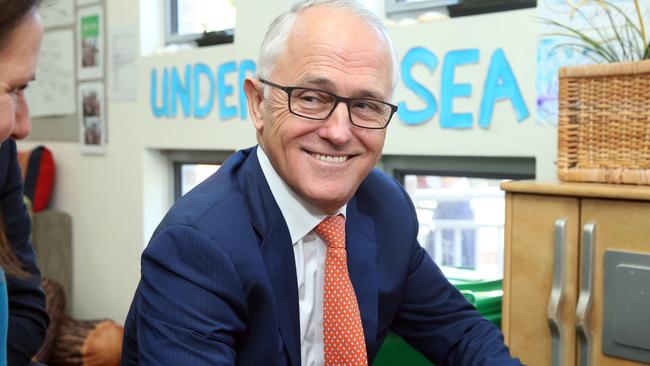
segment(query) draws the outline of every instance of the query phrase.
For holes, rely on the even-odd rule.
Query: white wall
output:
[[[123,322],[139,277],[139,257],[147,239],[171,203],[171,179],[168,165],[162,149],[183,149],[226,150],[247,147],[255,143],[254,130],[249,122],[240,120],[220,121],[215,112],[206,119],[156,119],[152,114],[149,103],[150,70],[175,65],[182,68],[187,63],[203,62],[214,67],[226,61],[255,60],[259,43],[271,18],[287,6],[287,0],[260,1],[238,0],[238,25],[235,44],[139,58],[139,101],[130,103],[108,101],[108,125],[109,141],[106,154],[102,156],[81,155],[77,143],[23,142],[19,148],[27,148],[42,143],[52,149],[58,166],[53,206],[73,216],[74,263],[72,314],[80,318],[107,317]],[[555,129],[537,125],[534,120],[535,96],[536,24],[532,22],[533,10],[473,17],[393,29],[392,34],[401,54],[415,46],[425,46],[437,55],[440,63],[432,77],[422,68],[413,73],[439,97],[440,74],[444,54],[451,49],[480,48],[482,60],[476,65],[468,65],[457,69],[456,82],[471,82],[474,89],[473,98],[457,101],[454,109],[477,112],[490,54],[501,46],[506,52],[531,114],[527,120],[517,122],[509,102],[499,102],[490,129],[449,130],[440,128],[437,119],[415,127],[395,121],[390,125],[385,154],[500,156],[534,156],[537,160],[537,173],[540,178],[554,178]],[[127,0],[106,0],[107,27],[139,27],[140,10]],[[401,85],[396,92],[396,99],[405,101],[414,108],[421,102]],[[111,73],[109,63],[107,79],[110,87]]]

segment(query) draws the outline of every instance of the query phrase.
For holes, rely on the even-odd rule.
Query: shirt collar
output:
[[[320,210],[297,195],[277,173],[261,146],[257,147],[257,156],[263,173],[270,188],[272,194],[278,205],[288,227],[293,246],[311,231],[324,219],[328,216]],[[338,209],[338,213],[346,217],[346,212],[347,204]]]

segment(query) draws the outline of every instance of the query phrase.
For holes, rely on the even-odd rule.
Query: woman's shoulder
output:
[[[16,153],[16,146],[13,140],[9,139],[0,143],[0,188],[4,185],[9,171],[9,167],[13,165],[17,158]]]

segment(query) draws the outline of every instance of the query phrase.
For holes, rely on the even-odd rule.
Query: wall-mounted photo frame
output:
[[[83,154],[104,154],[106,149],[106,136],[107,132],[106,127],[106,121],[105,94],[104,83],[100,82],[85,82],[79,83],[78,92],[79,114],[79,133],[80,149]]]
[[[79,9],[77,15],[77,46],[78,50],[77,55],[77,61],[78,79],[83,80],[103,78],[104,64],[104,23],[102,7],[98,5]]]

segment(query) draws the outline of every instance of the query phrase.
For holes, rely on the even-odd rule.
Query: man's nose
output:
[[[325,122],[323,126],[319,131],[321,137],[328,140],[337,145],[342,145],[348,142],[351,138],[352,132],[351,130],[352,126],[348,110],[348,106],[344,102],[340,102]]]
[[[31,122],[29,114],[29,109],[24,95],[19,95],[16,108],[15,124],[14,129],[12,132],[11,137],[17,140],[27,137],[31,131]]]

